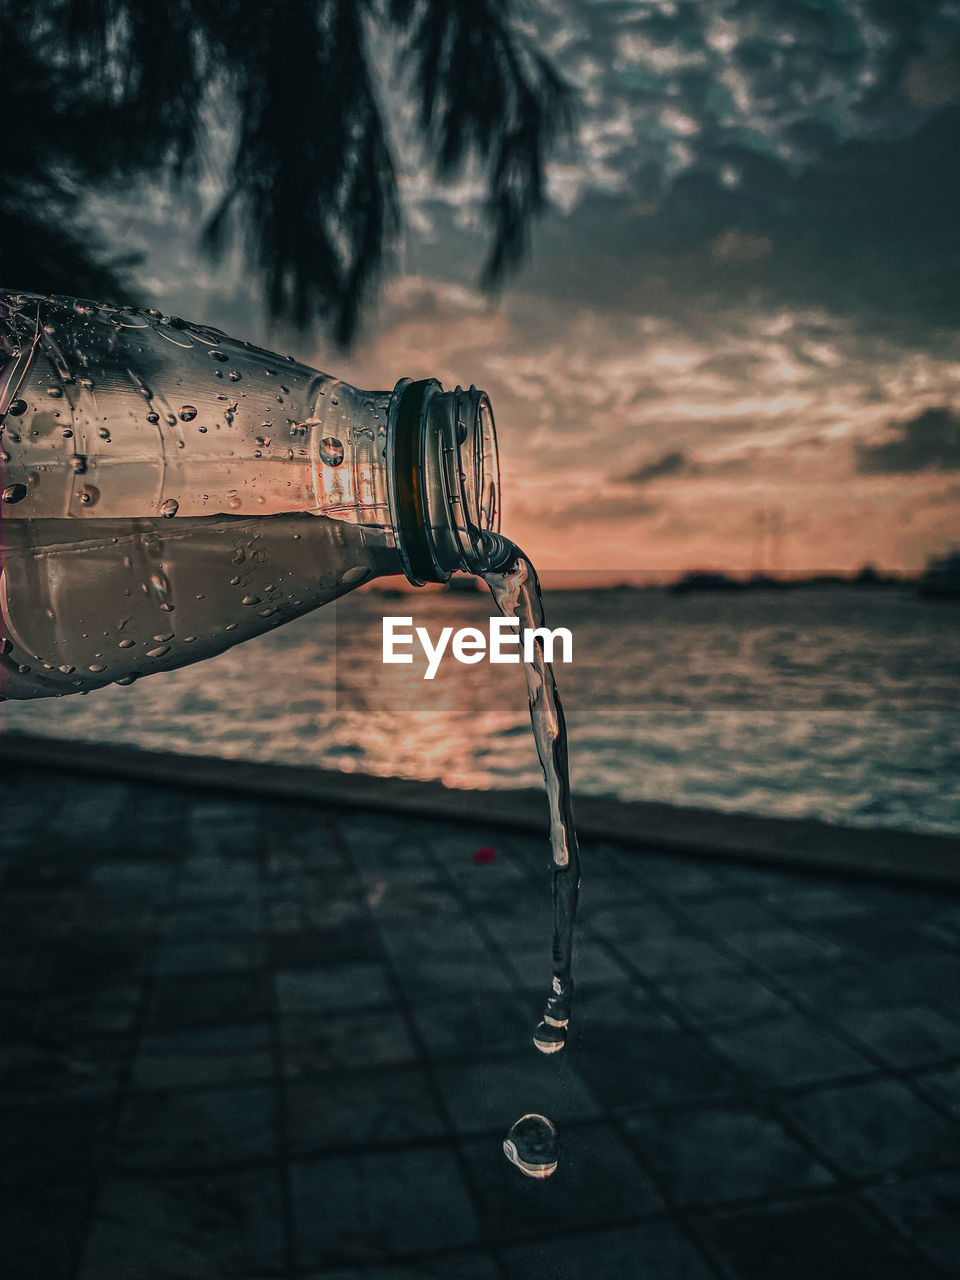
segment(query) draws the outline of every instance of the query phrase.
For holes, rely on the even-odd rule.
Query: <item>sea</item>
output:
[[[903,830],[960,834],[960,602],[923,600],[907,584],[678,593],[662,588],[547,590],[548,624],[571,630],[572,662],[556,666],[570,739],[573,793]],[[516,665],[462,664],[448,655],[430,682],[421,650],[413,663],[383,665],[383,615],[406,617],[436,638],[442,627],[487,629],[495,608],[486,594],[429,590],[403,592],[374,585],[204,663],[81,696],[3,704],[2,729],[73,740],[444,782],[453,787],[492,789],[543,785],[530,729],[523,676]]]

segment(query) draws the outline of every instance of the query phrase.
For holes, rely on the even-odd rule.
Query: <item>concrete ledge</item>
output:
[[[633,848],[709,859],[721,857],[752,863],[941,886],[960,892],[960,837],[871,828],[837,826],[819,822],[581,796],[574,798],[580,835]],[[290,797],[305,802],[546,832],[547,812],[544,792],[535,789],[486,791],[451,789],[440,783],[380,777],[273,763],[259,763],[6,733],[2,737],[2,760],[106,777],[275,798]]]

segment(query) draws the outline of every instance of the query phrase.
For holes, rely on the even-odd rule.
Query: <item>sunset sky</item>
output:
[[[906,5],[888,0],[770,0],[766,3],[531,0],[523,19],[577,91],[576,141],[549,166],[553,213],[535,229],[531,262],[494,303],[475,288],[482,252],[481,179],[440,186],[408,140],[409,98],[398,83],[385,90],[395,125],[407,222],[400,268],[354,349],[344,356],[327,341],[269,332],[235,259],[215,269],[195,252],[202,202],[155,190],[91,202],[91,213],[119,247],[146,253],[137,274],[144,301],[287,351],[361,386],[389,387],[402,375],[476,384],[490,392],[497,420],[503,473],[503,526],[545,569],[588,571],[625,579],[705,567],[739,570],[915,569],[960,543],[960,3]]]

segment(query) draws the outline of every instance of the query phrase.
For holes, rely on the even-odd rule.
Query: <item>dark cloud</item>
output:
[[[709,325],[714,314],[740,308],[745,314],[784,308],[840,316],[860,332],[929,351],[960,324],[960,237],[956,236],[960,218],[960,109],[946,106],[907,135],[838,142],[798,172],[771,156],[723,142],[706,161],[688,170],[650,212],[638,215],[634,200],[597,194],[588,196],[567,216],[550,218],[538,234],[532,263],[522,279],[525,289],[570,308],[583,306],[680,321],[692,334]],[[725,188],[716,175],[726,165],[740,175],[736,186]]]
[[[624,479],[630,483],[640,485],[664,477],[682,474],[691,475],[697,468],[683,451],[671,451],[664,454],[656,460],[641,466],[628,474]]]
[[[856,468],[862,474],[898,474],[925,471],[960,471],[960,414],[946,406],[927,408],[911,420],[893,425],[898,433],[892,438],[873,445],[862,444],[856,445]]]

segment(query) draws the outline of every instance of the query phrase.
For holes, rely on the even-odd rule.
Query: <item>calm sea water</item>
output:
[[[547,620],[574,633],[574,663],[557,669],[570,735],[574,792],[918,830],[960,833],[960,604],[921,601],[907,590],[834,588],[763,593],[674,595],[659,589],[547,593]],[[542,785],[528,717],[522,672],[515,666],[464,666],[448,658],[433,682],[423,682],[424,663],[385,667],[380,663],[382,614],[408,615],[435,636],[442,626],[484,625],[495,609],[488,597],[424,592],[395,597],[364,591],[205,663],[85,696],[3,706],[4,728],[50,736],[443,781],[454,786],[493,788]]]

